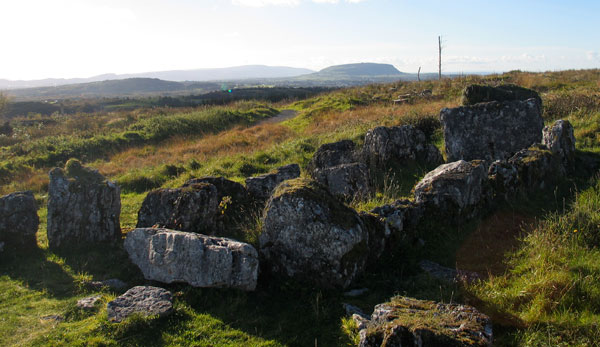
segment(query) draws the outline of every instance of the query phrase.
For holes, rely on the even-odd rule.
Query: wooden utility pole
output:
[[[439,80],[443,79],[442,78],[441,71],[441,54],[442,50],[441,41],[441,36],[438,36],[438,40],[439,56],[439,63],[438,61],[439,69]]]
[[[418,81],[422,81],[420,79],[420,75],[421,67],[419,67],[417,77],[418,77]]]

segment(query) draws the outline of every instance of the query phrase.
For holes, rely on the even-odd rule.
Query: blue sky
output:
[[[600,0],[549,1],[521,0],[484,1],[462,0],[443,1],[365,0],[43,0],[3,0],[0,4],[0,30],[3,34],[2,53],[0,57],[0,78],[21,79],[56,77],[85,77],[105,73],[126,73],[178,69],[221,67],[251,64],[281,65],[319,69],[336,64],[359,62],[377,62],[394,64],[400,71],[415,72],[421,65],[422,71],[432,72],[437,70],[437,35],[443,36],[443,69],[448,72],[501,71],[516,69],[538,71],[600,67]]]

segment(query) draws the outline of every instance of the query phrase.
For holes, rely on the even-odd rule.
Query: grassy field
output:
[[[261,278],[257,292],[192,288],[184,285],[160,285],[175,293],[175,314],[162,319],[147,319],[136,317],[120,324],[107,323],[105,304],[120,293],[86,288],[85,281],[119,278],[133,285],[146,283],[138,269],[130,263],[121,245],[103,245],[56,251],[48,250],[45,232],[45,208],[40,209],[41,225],[38,234],[38,249],[17,253],[5,252],[0,255],[0,345],[55,345],[338,346],[352,345],[356,337],[352,324],[344,317],[342,301],[357,305],[369,313],[374,305],[398,294],[439,301],[471,303],[493,318],[497,345],[597,345],[600,320],[600,185],[596,173],[587,171],[586,162],[600,155],[600,70],[542,73],[511,72],[503,75],[458,78],[452,80],[396,83],[339,90],[292,103],[237,102],[226,106],[179,110],[161,109],[55,117],[56,124],[25,126],[15,130],[16,136],[0,137],[0,189],[2,193],[31,188],[42,207],[47,201],[48,170],[74,155],[122,186],[121,226],[125,232],[134,227],[141,202],[150,188],[175,187],[192,177],[217,174],[238,181],[289,163],[299,163],[303,169],[321,144],[349,138],[360,145],[367,130],[378,125],[414,124],[425,132],[431,142],[442,148],[443,140],[438,117],[441,108],[459,106],[462,88],[471,83],[495,84],[514,83],[537,90],[544,101],[545,122],[566,118],[574,125],[578,149],[575,173],[555,189],[499,206],[496,212],[464,225],[450,227],[434,220],[414,231],[425,246],[402,241],[389,251],[354,284],[355,288],[369,287],[369,293],[357,298],[345,298],[341,292],[321,290],[288,280]],[[399,173],[383,173],[377,192],[367,201],[351,202],[353,207],[362,211],[409,195],[413,186],[429,169],[416,166]],[[423,259],[482,273],[486,279],[477,285],[467,286],[439,282],[420,272],[416,264]],[[83,312],[75,307],[77,299],[94,294],[102,295],[102,303],[94,312]],[[286,108],[298,111],[297,117],[278,124],[258,123]],[[391,102],[398,95],[430,89],[431,97],[414,97],[409,104],[395,105]],[[249,224],[243,240],[253,241],[257,227]]]

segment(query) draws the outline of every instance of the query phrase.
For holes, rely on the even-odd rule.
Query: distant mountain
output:
[[[152,78],[130,78],[121,80],[108,80],[99,82],[83,83],[51,87],[45,87],[7,90],[6,94],[19,100],[53,99],[76,98],[109,97],[144,96],[157,95],[164,95],[182,93],[204,93],[220,89],[220,83],[210,82],[178,82],[168,81]]]
[[[279,66],[247,65],[236,67],[165,71],[129,74],[105,74],[87,78],[59,79],[48,79],[24,81],[20,80],[15,81],[0,79],[0,89],[17,89],[56,86],[113,80],[119,80],[133,78],[154,78],[169,81],[217,81],[252,79],[261,79],[293,77],[314,72],[313,70],[298,68]]]
[[[405,74],[398,70],[392,65],[388,64],[368,63],[357,63],[355,64],[348,64],[331,66],[321,70],[314,74],[319,75],[341,75],[349,77],[386,76],[400,76]]]

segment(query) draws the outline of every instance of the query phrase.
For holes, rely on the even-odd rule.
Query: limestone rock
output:
[[[86,282],[85,285],[91,289],[98,290],[100,290],[106,287],[111,289],[112,290],[119,291],[123,290],[127,287],[127,283],[123,282],[123,281],[118,279],[112,278],[113,279],[109,279],[101,281],[94,281]]]
[[[575,156],[575,140],[573,127],[568,120],[558,120],[551,126],[544,127],[543,132],[543,144],[553,153],[561,157],[565,168],[570,168],[574,162]]]
[[[450,268],[442,266],[434,262],[426,260],[419,261],[420,268],[431,276],[435,278],[443,281],[456,283],[457,282],[463,282],[470,283],[481,280],[481,276],[475,272]]]
[[[401,163],[409,160],[422,162],[433,165],[438,165],[443,162],[442,156],[434,145],[427,144],[425,134],[420,130],[410,125],[405,126],[387,127],[382,126],[369,130],[365,136],[364,144],[362,154],[363,160],[372,168],[383,168],[388,166],[390,159]]]
[[[184,188],[166,189],[158,189],[150,192],[143,201],[142,206],[138,214],[138,220],[137,227],[139,228],[155,226],[190,232],[207,233],[207,234],[214,233],[216,225],[216,220],[219,203],[216,187],[209,183],[197,183],[189,185]]]
[[[473,105],[479,103],[495,101],[500,101],[498,102],[507,101],[520,100],[522,101],[533,98],[537,101],[540,109],[542,105],[542,99],[536,91],[515,85],[503,85],[496,87],[478,85],[474,84],[474,85],[467,86],[463,92],[463,105]]]
[[[464,305],[438,303],[405,297],[393,297],[390,302],[376,305],[370,321],[361,323],[360,335],[361,337],[359,347],[400,346],[490,346],[493,340],[492,325],[489,318],[472,307]]]
[[[395,233],[402,233],[405,229],[417,226],[424,213],[422,206],[406,199],[402,199],[394,202],[394,203],[381,206],[374,208],[371,212],[384,220],[387,231],[388,234]]]
[[[529,148],[521,150],[508,160],[509,164],[515,167],[518,173],[518,180],[517,187],[523,192],[528,192],[540,189],[545,189],[550,187],[565,175],[565,169],[560,156],[554,154],[542,145],[538,144]]]
[[[350,164],[342,164],[337,166],[324,168],[315,170],[313,174],[313,178],[328,189],[331,194],[343,200],[350,201],[354,199],[361,199],[368,198],[373,192],[373,188],[370,182],[368,168],[363,163],[352,163]]]
[[[0,243],[5,244],[9,247],[25,246],[33,248],[36,244],[36,233],[38,229],[39,223],[37,212],[37,205],[33,194],[30,190],[23,192],[17,192],[0,197]]]
[[[454,108],[445,108],[441,110],[440,117],[444,129],[445,147],[448,161],[484,159],[489,162],[496,160],[507,159],[518,151],[542,140],[543,121],[536,99],[529,99],[524,101],[492,102]]]
[[[259,237],[260,251],[266,260],[271,271],[327,287],[337,287],[346,288],[364,269],[369,253],[369,234],[357,213],[340,202],[315,181],[303,178],[288,181],[280,185],[267,204],[263,218],[263,230]]]
[[[264,201],[268,200],[274,190],[283,181],[296,178],[300,176],[300,167],[296,164],[291,164],[279,168],[273,173],[264,174],[256,177],[250,177],[246,179],[246,186],[250,194],[258,201]]]
[[[77,301],[77,307],[82,309],[85,310],[93,310],[94,308],[96,303],[101,299],[101,295],[97,295],[89,297],[88,297],[81,299]]]
[[[257,283],[258,267],[258,253],[251,245],[224,238],[212,237],[199,234],[156,228],[138,228],[128,233],[124,245],[131,261],[139,267],[146,279],[168,283],[183,282],[196,287],[230,287],[250,291],[255,289]]]
[[[50,171],[47,230],[49,246],[53,248],[71,244],[86,242],[101,242],[117,240],[121,237],[119,217],[121,208],[119,187],[113,182],[106,180],[97,171],[83,167],[78,161],[72,160],[67,162],[66,171],[57,167]]]
[[[355,148],[355,144],[350,140],[344,140],[336,142],[324,144],[318,148],[308,166],[309,171],[320,169],[333,167],[344,164],[349,164],[357,162],[359,158]]]
[[[468,162],[462,160],[442,165],[427,174],[415,187],[415,202],[422,205],[431,211],[440,214],[445,214],[449,216],[461,216],[467,218],[473,217],[478,211],[482,204],[486,202],[488,193],[487,184],[487,171],[483,162],[478,160]]]
[[[145,316],[156,315],[161,316],[165,316],[172,313],[173,309],[173,298],[171,292],[161,288],[149,286],[137,286],[132,288],[123,294],[107,304],[107,312],[109,321],[116,322],[120,322],[135,313]]]

